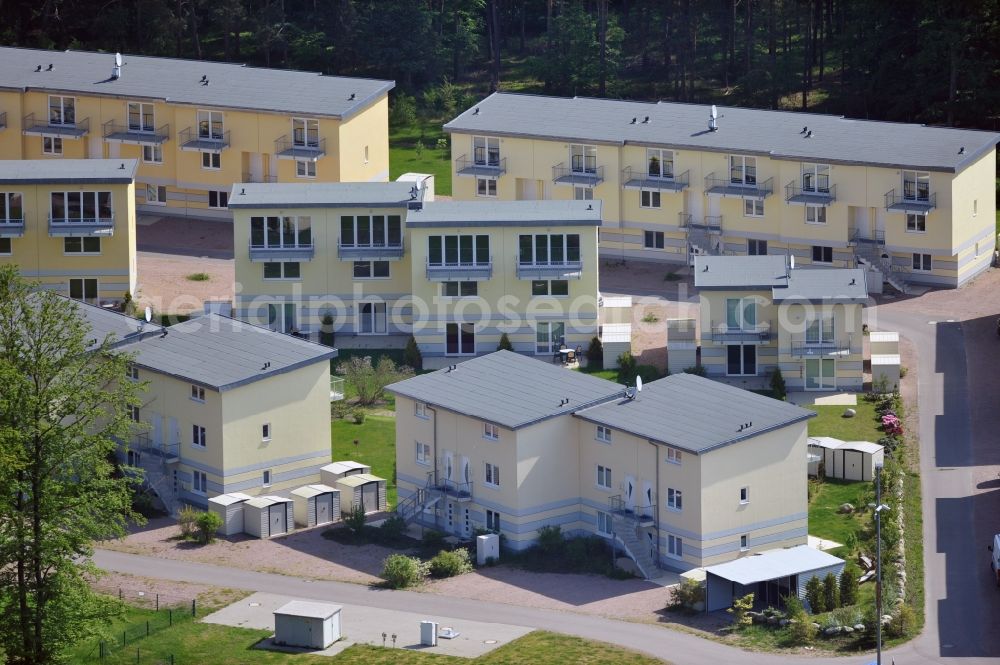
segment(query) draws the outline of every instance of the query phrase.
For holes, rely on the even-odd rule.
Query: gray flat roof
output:
[[[133,182],[137,167],[137,159],[48,159],[46,160],[0,160],[0,184],[127,184]]]
[[[389,182],[323,183],[238,183],[234,185],[229,200],[229,209],[249,208],[325,208],[362,207],[404,207],[412,200],[411,193],[414,182]]]
[[[694,275],[696,288],[704,290],[770,290],[773,302],[805,301],[814,302],[867,303],[868,298],[865,270],[854,268],[799,267],[789,270],[788,258],[778,255],[754,256],[716,256],[703,255],[695,257]]]
[[[293,600],[282,606],[273,612],[273,614],[319,619],[326,619],[338,613],[342,610],[342,606],[328,603]]]
[[[80,51],[57,51],[2,47],[0,51],[0,88],[133,98],[153,99],[212,108],[225,108],[343,118],[353,115],[388,93],[395,86],[392,81],[332,76],[300,71],[251,67],[240,64],[152,57],[124,54],[121,78],[111,81],[115,54]],[[201,84],[202,76],[207,76],[209,85]],[[40,64],[43,71],[35,71]],[[46,71],[51,63],[54,69]]]
[[[566,98],[496,92],[445,124],[445,131],[472,132],[506,136],[669,147],[679,149],[756,154],[783,160],[872,165],[893,168],[907,167],[946,172],[958,172],[996,146],[1000,133],[864,120],[809,113],[727,107],[719,107],[718,131],[708,132],[709,104],[658,103],[587,98]],[[806,126],[813,132],[809,139],[801,131]]]
[[[392,393],[512,429],[532,424],[550,417],[571,413],[576,410],[622,393],[624,386],[551,363],[508,351],[499,351],[459,363],[454,371],[444,369],[418,376],[391,385],[387,388]]]
[[[813,417],[815,413],[791,404],[691,374],[676,374],[646,384],[634,399],[621,398],[578,411],[577,416],[589,421],[698,454],[753,437]]]
[[[705,567],[706,574],[714,575],[739,584],[745,585],[787,577],[833,566],[844,563],[844,560],[804,544],[790,548],[769,550],[721,564]]]
[[[133,354],[136,366],[171,376],[217,390],[223,391],[335,357],[338,352],[334,349],[216,314],[207,314],[166,328],[147,323],[142,334],[137,334],[139,321],[123,314],[81,304],[80,311],[91,325],[96,338],[103,339],[104,335],[113,334],[121,341],[115,346],[121,351]]]
[[[152,323],[147,323],[113,310],[107,309],[80,301],[71,300],[79,313],[91,327],[91,343],[88,343],[88,350],[95,348],[101,344],[108,335],[112,337],[112,346],[118,347],[135,342],[147,337],[159,335],[162,330],[162,326]]]
[[[598,200],[586,201],[569,200],[565,201],[543,200],[537,201],[437,201],[424,203],[422,209],[410,211],[407,216],[406,225],[410,227],[503,226],[592,226],[601,224],[602,202]]]

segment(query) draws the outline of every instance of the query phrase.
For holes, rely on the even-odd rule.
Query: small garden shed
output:
[[[343,498],[343,505],[349,509],[359,506],[363,507],[365,513],[379,512],[387,510],[386,480],[368,473],[354,474],[340,478],[336,483],[336,487],[340,490]]]
[[[274,611],[275,631],[273,642],[277,645],[319,650],[325,649],[341,638],[341,628],[340,615],[342,610],[341,606],[327,603],[293,600]]]
[[[825,478],[829,478],[856,481],[871,481],[874,477],[875,467],[884,463],[884,447],[873,442],[857,441],[847,442],[830,437],[810,437],[808,441],[809,452],[821,456]],[[817,467],[814,475],[818,475],[818,462]],[[810,462],[810,472],[814,463]]]
[[[221,535],[228,536],[244,533],[244,503],[254,498],[246,494],[235,492],[234,493],[222,494],[208,499],[208,510],[216,514],[221,518],[222,522],[217,532]]]
[[[278,496],[267,495],[253,498],[244,503],[244,529],[247,534],[262,538],[267,538],[288,533],[291,529],[294,522],[293,500]]]
[[[311,527],[331,523],[340,520],[340,491],[327,485],[319,484],[313,484],[294,489],[291,493],[294,504],[294,511],[295,525],[303,527]]]
[[[338,461],[321,467],[320,472],[320,479],[321,483],[334,487],[339,479],[349,475],[362,474],[371,474],[371,467],[354,461],[346,460],[348,461]]]

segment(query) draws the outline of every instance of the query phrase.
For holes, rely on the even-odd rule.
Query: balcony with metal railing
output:
[[[180,458],[180,444],[154,441],[148,433],[140,433],[133,436],[129,449],[139,453],[143,456],[150,456],[166,464],[177,463]]]
[[[516,259],[516,269],[517,279],[522,280],[567,279],[577,279],[581,278],[583,266],[582,260],[544,261],[546,262],[530,261],[522,261],[520,255]]]
[[[278,182],[278,177],[275,175],[254,174],[249,172],[242,172],[242,183],[274,183]]]
[[[919,214],[927,214],[936,208],[936,194],[928,191],[924,192],[899,193],[894,189],[884,194],[885,202],[885,207],[886,211]]]
[[[785,186],[785,199],[787,204],[796,205],[829,206],[836,200],[836,184],[803,186],[799,183],[792,181]]]
[[[440,494],[449,500],[462,502],[471,501],[473,497],[473,484],[471,481],[461,482],[446,477],[446,475],[437,471],[432,471],[428,473],[428,479],[427,488]]]
[[[604,167],[593,164],[575,164],[568,166],[564,163],[560,163],[552,167],[552,176],[554,184],[561,185],[582,186],[593,187],[604,181]]]
[[[60,217],[54,217],[50,215],[48,219],[49,237],[63,237],[112,236],[114,232],[114,217],[76,217],[72,218]]]
[[[634,168],[630,166],[622,170],[622,180],[624,189],[635,189],[680,192],[689,186],[690,171],[685,171],[677,175],[656,174],[650,174],[646,168]]]
[[[714,233],[718,233],[722,231],[723,215],[705,216],[699,220],[688,213],[679,213],[679,224],[684,228],[696,230],[702,230]]]
[[[251,241],[249,245],[249,254],[251,262],[310,261],[315,257],[315,246],[311,241],[304,243],[268,245],[269,244],[255,244]]]
[[[401,237],[397,243],[346,243],[338,237],[338,258],[342,260],[357,261],[364,261],[368,260],[377,261],[399,260],[403,258],[405,251],[404,243]]]
[[[492,278],[493,260],[491,255],[488,260],[482,261],[432,262],[428,259],[426,266],[426,279],[433,281],[461,280],[465,281],[486,280]]]
[[[740,343],[763,344],[769,343],[773,338],[771,326],[767,323],[759,324],[745,324],[732,327],[725,322],[712,322],[710,332],[711,341],[719,344]]]
[[[773,193],[773,178],[768,178],[762,182],[755,180],[751,182],[747,180],[737,181],[731,178],[719,178],[712,173],[705,177],[705,194],[712,196],[731,197],[747,199],[763,199]]]
[[[23,237],[25,230],[25,221],[23,217],[21,218],[0,218],[0,238],[16,238]]]
[[[498,156],[488,156],[481,158],[477,158],[469,159],[467,155],[462,155],[456,159],[456,175],[461,176],[483,177],[498,178],[506,173],[507,158],[501,158]]]
[[[860,343],[855,347],[854,340],[854,335],[848,334],[840,336],[825,337],[821,335],[812,336],[806,333],[791,336],[790,343],[790,352],[792,356],[801,358],[818,357],[830,357],[843,356],[862,353]]]
[[[325,147],[326,143],[325,138],[298,138],[284,135],[275,140],[275,155],[280,159],[288,159],[316,161],[326,155]]]
[[[645,505],[641,506],[627,503],[620,494],[609,497],[608,504],[610,514],[631,520],[637,523],[637,526],[644,527],[653,526],[655,521],[655,505]]]
[[[178,136],[178,142],[181,149],[187,151],[210,152],[220,153],[231,146],[231,135],[230,131],[201,133],[198,128],[188,127],[181,131]]]
[[[23,117],[22,133],[26,135],[37,135],[70,139],[77,139],[89,134],[89,118],[76,119],[72,122],[63,122],[48,120],[39,120],[31,113]]]
[[[169,125],[165,124],[158,128],[145,125],[125,124],[109,121],[102,124],[102,134],[105,141],[141,145],[160,145],[169,140]]]

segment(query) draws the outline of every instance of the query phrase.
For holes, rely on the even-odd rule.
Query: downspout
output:
[[[434,414],[433,421],[432,447],[433,461],[433,481],[435,486],[437,485],[438,475],[437,435],[437,418],[438,414],[436,409],[425,403],[426,410],[430,411]],[[438,512],[437,507],[435,507],[434,516],[434,523],[435,529],[438,525]]]
[[[661,536],[660,517],[659,513],[660,507],[659,501],[660,479],[659,454],[657,444],[651,440],[647,441],[653,446],[654,452],[654,462],[656,482],[654,497],[654,518],[656,559],[655,563],[657,568],[661,568],[661,545],[660,547]]]

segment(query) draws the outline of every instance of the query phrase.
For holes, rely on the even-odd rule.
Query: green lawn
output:
[[[840,406],[822,406],[812,405],[804,407],[818,413],[817,417],[809,419],[808,432],[810,436],[828,436],[847,441],[866,441],[877,442],[883,435],[877,427],[877,422],[875,418],[875,404],[864,400],[859,397],[857,406],[852,407]],[[848,408],[854,408],[858,414],[852,418],[844,418],[842,414]]]
[[[859,508],[866,504],[865,496],[872,484],[868,482],[853,482],[828,479],[822,482],[814,481],[813,492],[809,507],[809,534],[844,544],[849,534],[857,533],[867,525],[870,520],[870,511],[865,511],[859,514],[841,514],[837,511],[842,504],[849,503]],[[839,554],[835,549],[834,554]]]
[[[435,175],[435,194],[450,196],[452,192],[452,173],[450,147],[442,149],[437,147],[439,139],[447,139],[448,135],[442,131],[443,120],[418,120],[412,127],[392,128],[389,135],[390,150],[390,180],[394,180],[404,173],[415,172]],[[423,148],[418,156],[417,143],[423,143]]]
[[[421,653],[417,651],[361,646],[353,646],[333,658],[303,654],[285,654],[254,649],[253,645],[270,635],[270,631],[254,630],[193,622],[189,620],[139,639],[131,640],[125,649],[117,649],[102,661],[98,658],[96,641],[91,641],[70,652],[70,662],[79,664],[124,665],[137,662],[135,649],[139,650],[139,662],[145,665],[167,661],[172,654],[177,665],[255,665],[259,664],[402,665],[432,663],[446,664],[513,665],[560,665],[567,663],[598,665],[629,662],[638,665],[651,665],[660,661],[610,645],[546,632],[534,632],[477,659],[469,659]],[[152,612],[130,608],[127,624],[140,627]]]
[[[589,370],[585,368],[576,367],[574,370],[600,378],[615,382],[617,382],[618,370],[614,369]]]
[[[334,420],[331,424],[332,452],[334,461],[353,460],[371,466],[374,474],[387,479],[387,499],[390,510],[396,505],[397,494],[395,478],[395,417],[368,415],[362,425],[357,425],[350,418]],[[358,440],[358,446],[354,445],[354,440]]]

